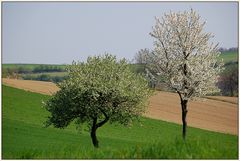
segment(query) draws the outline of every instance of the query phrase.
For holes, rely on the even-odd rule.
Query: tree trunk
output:
[[[182,121],[183,125],[182,134],[184,141],[186,137],[187,126],[187,122],[186,118],[188,110],[187,112],[187,105],[188,101],[187,100],[183,100],[181,101],[182,111]]]
[[[233,91],[233,87],[231,85],[230,88],[230,96],[233,97],[234,95]]]
[[[92,142],[95,148],[98,148],[99,146],[96,134],[97,129],[105,124],[109,119],[109,118],[105,112],[103,111],[102,110],[103,115],[104,113],[105,119],[98,123],[97,122],[98,119],[97,118],[93,118],[93,122],[91,130],[91,136]]]
[[[99,146],[98,141],[96,135],[97,125],[96,127],[97,121],[97,119],[95,119],[94,118],[93,123],[91,130],[91,136],[92,142],[95,148],[98,148]]]

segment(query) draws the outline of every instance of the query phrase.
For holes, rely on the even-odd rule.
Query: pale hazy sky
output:
[[[144,2],[52,2],[2,2],[2,63],[25,63],[56,64],[70,63],[74,60],[85,61],[88,56],[100,54],[107,52],[117,55],[118,58],[125,58],[132,60],[136,52],[142,48],[152,48],[153,44],[153,38],[149,35],[155,22],[154,16],[161,17],[165,12],[190,10],[192,8],[200,14],[203,20],[207,21],[205,31],[215,33],[214,42],[219,42],[219,47],[238,47],[238,2]]]

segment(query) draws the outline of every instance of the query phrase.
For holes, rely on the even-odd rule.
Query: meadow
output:
[[[232,62],[230,61],[234,62],[238,61],[238,53],[233,51],[231,52],[222,52],[219,58],[220,60],[223,59],[223,62],[225,63]]]
[[[2,158],[5,159],[196,159],[238,159],[238,136],[214,132],[190,127],[188,129],[187,140],[184,142],[181,137],[181,126],[176,124],[142,117],[139,122],[134,122],[131,127],[125,127],[115,124],[108,124],[102,127],[96,132],[100,143],[100,149],[93,149],[88,130],[86,126],[76,130],[74,123],[65,129],[56,129],[52,127],[44,128],[43,124],[49,114],[42,108],[42,101],[46,101],[50,96],[29,92],[3,85],[2,88]]]

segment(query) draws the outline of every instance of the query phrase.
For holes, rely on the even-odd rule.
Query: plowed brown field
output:
[[[233,134],[238,135],[238,99],[239,98],[235,97],[212,96],[202,101],[193,101],[188,104],[188,114],[187,118],[189,126],[196,127],[209,130],[220,132]],[[166,92],[160,91],[162,92],[156,92],[156,94],[150,98],[149,108],[145,116],[152,118],[173,122],[181,124],[181,114],[180,101],[178,95],[175,93]],[[50,95],[57,91],[58,87],[53,83],[49,82],[35,81],[25,80],[7,79],[3,78],[2,80],[3,84],[22,89],[29,91]]]
[[[26,80],[10,79],[2,78],[2,80],[3,84],[4,84],[17,88],[22,89],[28,91],[39,93],[47,95],[51,95],[56,92],[59,88],[54,83],[50,82],[38,81]]]
[[[225,97],[221,98],[221,96],[217,96],[218,100],[207,99],[200,101],[201,100],[189,102],[188,107],[188,113],[187,117],[188,125],[194,127],[226,133],[234,134],[238,134],[238,104],[232,102],[237,102],[236,96],[231,102],[227,102]],[[150,98],[150,103],[148,111],[146,116],[157,119],[165,120],[170,122],[181,123],[181,113],[180,100],[177,94],[173,93],[166,92],[160,91],[155,95]]]

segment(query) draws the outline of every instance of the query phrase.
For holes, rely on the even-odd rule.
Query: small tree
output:
[[[217,84],[220,89],[221,89],[221,93],[224,95],[233,96],[238,94],[238,64],[236,64],[232,63],[232,64],[226,66],[224,71],[220,74],[220,76],[219,80]]]
[[[97,147],[99,146],[96,134],[97,129],[109,121],[110,123],[115,122],[125,125],[129,125],[133,120],[138,118],[145,110],[147,99],[150,96],[151,92],[148,88],[147,81],[142,76],[134,74],[131,70],[125,59],[117,61],[115,56],[112,56],[107,54],[104,56],[99,56],[89,57],[86,63],[79,63],[73,62],[73,64],[67,68],[68,74],[68,78],[57,85],[60,89],[51,99],[46,102],[45,107],[51,114],[47,122],[47,126],[52,125],[57,128],[63,128],[69,125],[69,123],[75,120],[77,125],[84,123],[88,123],[93,146]]]
[[[141,49],[136,53],[135,57],[134,57],[137,64],[139,64],[146,65],[147,61],[147,56],[150,52],[149,49],[145,48],[146,49]]]
[[[185,140],[187,123],[186,118],[188,110],[187,105],[188,101],[196,97],[200,97],[209,93],[215,92],[217,89],[215,85],[220,68],[222,64],[217,63],[217,58],[220,54],[217,49],[217,45],[209,44],[209,40],[212,36],[212,34],[203,32],[205,22],[200,22],[200,16],[195,11],[191,10],[190,12],[176,13],[170,12],[169,14],[165,14],[162,19],[156,18],[156,24],[153,28],[153,31],[149,34],[156,39],[154,43],[154,51],[149,55],[148,60],[150,64],[149,66],[156,74],[161,75],[169,87],[177,92],[180,98],[182,111],[182,116],[183,129],[182,131],[183,137]]]

